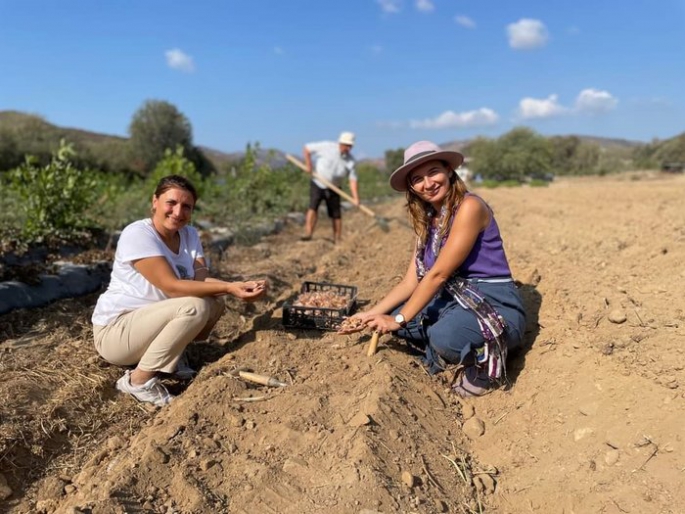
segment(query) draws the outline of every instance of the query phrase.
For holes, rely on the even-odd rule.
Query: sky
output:
[[[185,0],[0,0],[0,109],[38,114],[57,125],[126,137],[132,116],[148,99],[173,103],[192,125],[194,143],[225,152],[242,151],[248,143],[298,154],[306,142],[336,139],[341,131],[353,131],[358,138],[353,153],[359,158],[382,157],[385,150],[400,148],[425,139],[440,143],[483,136],[495,138],[518,126],[528,126],[544,136],[577,134],[645,141],[670,138],[685,131],[685,0],[347,0]]]

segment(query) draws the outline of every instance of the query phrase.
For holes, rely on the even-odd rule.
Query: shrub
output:
[[[73,148],[62,140],[59,149],[55,152],[47,165],[41,166],[30,156],[26,157],[25,163],[9,172],[10,184],[21,200],[20,206],[24,212],[25,222],[22,231],[23,237],[31,241],[40,242],[50,236],[67,239],[73,239],[80,235],[90,222],[85,214],[97,195],[98,187],[97,177],[94,173],[75,167],[72,163],[72,159],[75,155]]]

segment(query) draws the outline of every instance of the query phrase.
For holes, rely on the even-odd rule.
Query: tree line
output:
[[[511,181],[522,182],[551,175],[560,176],[601,175],[632,169],[658,169],[664,160],[685,162],[685,134],[666,141],[656,141],[650,144],[633,147],[604,147],[595,142],[584,140],[577,136],[563,136],[545,137],[526,127],[517,127],[495,139],[481,137],[469,142],[461,151],[469,159],[466,165],[473,174],[490,181]],[[385,152],[386,168],[392,170],[402,165],[404,148],[390,149]]]

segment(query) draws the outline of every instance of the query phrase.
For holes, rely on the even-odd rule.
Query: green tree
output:
[[[468,166],[475,175],[479,175],[485,179],[493,179],[497,178],[499,171],[499,149],[496,140],[491,140],[480,136],[469,144],[465,151],[472,159]]]
[[[469,145],[469,153],[473,158],[471,165],[474,173],[479,174],[484,178],[500,181],[511,180],[522,182],[528,177],[535,177],[547,173],[551,170],[553,153],[551,145],[546,139],[527,127],[517,127],[502,136],[494,141],[482,138],[478,139]]]
[[[158,100],[147,100],[134,114],[129,127],[130,143],[133,155],[140,169],[146,176],[165,155],[167,149],[174,149],[180,146],[187,154],[193,151],[192,136],[192,128],[188,119],[171,103]]]

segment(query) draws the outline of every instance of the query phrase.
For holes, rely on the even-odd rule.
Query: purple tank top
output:
[[[486,229],[480,232],[472,249],[468,256],[457,270],[457,275],[464,278],[510,277],[511,273],[505,253],[499,229],[493,213],[489,206],[483,200],[478,197],[485,204],[489,211],[491,220]],[[427,244],[424,251],[424,263],[427,270],[433,267],[436,259],[430,244]],[[435,228],[430,226],[428,236],[430,242]],[[446,237],[441,244],[441,249],[446,241]],[[467,196],[477,196],[467,192]]]

